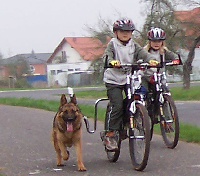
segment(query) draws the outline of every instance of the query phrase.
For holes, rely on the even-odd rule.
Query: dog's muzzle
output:
[[[74,130],[73,127],[73,123],[76,119],[76,116],[72,116],[74,117],[70,116],[68,117],[63,117],[64,122],[65,120],[66,125],[66,129],[68,132],[72,132]]]

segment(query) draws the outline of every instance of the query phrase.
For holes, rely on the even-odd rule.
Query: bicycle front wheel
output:
[[[164,95],[163,113],[164,116],[163,119],[160,119],[160,127],[162,136],[165,143],[168,148],[172,149],[176,147],[178,143],[179,137],[179,124],[178,113],[173,99],[168,95]]]
[[[135,170],[140,171],[144,170],[147,164],[150,150],[150,125],[148,113],[146,109],[143,105],[139,104],[136,104],[136,112],[134,115],[134,117],[133,128],[130,127],[129,130],[129,149],[132,162],[133,165]]]
[[[116,162],[118,160],[120,153],[121,144],[121,140],[119,140],[118,143],[118,149],[114,151],[110,151],[106,149],[106,146],[105,148],[105,152],[106,150],[107,157],[110,162]]]

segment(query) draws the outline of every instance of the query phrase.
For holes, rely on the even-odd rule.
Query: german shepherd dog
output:
[[[65,94],[62,94],[61,96],[59,109],[54,118],[53,123],[52,135],[52,139],[57,157],[57,166],[64,166],[61,161],[63,157],[63,160],[68,160],[69,158],[69,152],[66,147],[70,147],[75,146],[77,158],[77,166],[79,171],[86,171],[86,169],[82,161],[82,155],[81,134],[81,124],[83,115],[82,114],[77,104],[76,97],[74,93],[70,98],[71,100],[68,104]]]

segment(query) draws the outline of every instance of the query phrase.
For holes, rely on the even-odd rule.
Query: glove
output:
[[[150,60],[149,62],[150,66],[155,66],[159,64],[159,62],[155,60]]]
[[[119,64],[121,63],[117,60],[114,60],[109,63],[109,64],[113,66],[121,65]]]
[[[179,59],[176,59],[172,60],[172,62],[174,65],[178,65],[180,62],[180,60]]]

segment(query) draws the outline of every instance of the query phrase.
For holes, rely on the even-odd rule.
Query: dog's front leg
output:
[[[59,143],[58,144],[61,151],[61,153],[63,160],[68,160],[69,158],[69,152],[67,151],[66,153],[66,148],[64,144],[63,143],[59,141]]]
[[[81,138],[75,145],[76,152],[77,158],[77,162],[78,170],[81,171],[86,171],[86,169],[82,161],[82,151]]]

